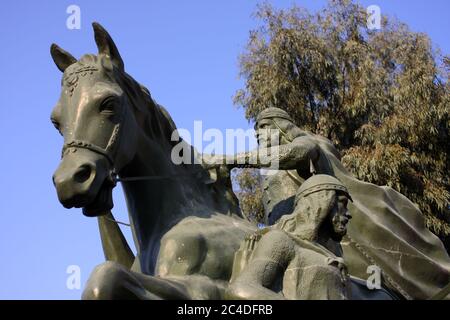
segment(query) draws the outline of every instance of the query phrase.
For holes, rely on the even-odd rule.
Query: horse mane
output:
[[[146,87],[139,83],[126,73],[121,73],[121,80],[124,90],[128,97],[132,105],[135,109],[143,111],[146,115],[146,124],[145,131],[154,138],[159,139],[164,143],[167,143],[172,146],[180,141],[171,141],[172,133],[177,129],[173,120],[165,108],[158,104],[151,96],[150,92]]]

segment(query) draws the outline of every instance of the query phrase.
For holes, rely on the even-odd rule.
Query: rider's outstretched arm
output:
[[[242,153],[232,156],[226,158],[227,165],[232,168],[237,167],[270,168],[276,167],[277,169],[286,170],[296,169],[303,164],[309,164],[309,160],[315,161],[319,155],[319,148],[315,142],[311,138],[304,136],[294,139],[291,143],[267,148],[259,148],[250,152]]]

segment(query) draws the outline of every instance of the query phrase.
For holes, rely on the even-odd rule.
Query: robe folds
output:
[[[294,139],[290,144],[309,146],[313,143],[318,151],[318,157],[312,161],[317,173],[333,175],[346,185],[353,200],[349,203],[348,208],[353,218],[349,222],[347,235],[341,243],[344,252],[343,256],[349,269],[351,275],[364,279],[368,279],[367,266],[375,265],[381,268],[383,284],[408,299],[426,299],[432,297],[450,282],[450,258],[439,238],[429,231],[424,222],[424,218],[419,208],[406,197],[389,187],[376,185],[358,180],[342,165],[338,152],[329,140],[317,135],[308,134]],[[295,178],[296,171],[290,170],[279,170],[275,175],[267,176],[263,183],[265,204],[270,223],[274,223],[282,215],[292,213],[293,196],[302,180],[300,168],[293,168],[300,174]],[[276,184],[283,185],[282,192],[276,191]],[[305,159],[298,159],[302,166],[308,163]]]

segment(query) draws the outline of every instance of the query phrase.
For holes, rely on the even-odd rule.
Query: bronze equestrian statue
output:
[[[64,139],[61,161],[53,177],[59,201],[66,208],[82,208],[86,216],[97,217],[105,256],[108,261],[95,268],[83,293],[83,299],[139,298],[146,299],[223,299],[229,284],[235,253],[246,236],[255,232],[258,228],[243,218],[229,181],[229,171],[234,165],[204,165],[191,159],[190,163],[175,164],[170,160],[174,145],[185,144],[182,138],[172,140],[176,126],[167,111],[153,100],[148,90],[126,73],[124,63],[113,40],[104,28],[95,22],[93,25],[98,54],[86,54],[78,60],[55,44],[51,45],[51,57],[63,74],[61,95],[51,115],[51,120]],[[364,275],[366,264],[379,263],[388,281],[389,288],[405,298],[423,298],[434,293],[443,283],[448,282],[449,259],[438,239],[425,228],[419,212],[406,198],[391,189],[363,183],[353,178],[340,164],[338,154],[329,141],[280,122],[286,134],[284,144],[302,142],[293,149],[300,152],[301,157],[287,163],[280,161],[283,170],[295,170],[302,179],[309,166],[308,161],[313,161],[318,173],[334,175],[345,184],[356,203],[348,207],[354,218],[349,227],[349,238],[343,242],[344,254],[351,274]],[[112,191],[117,181],[122,182],[127,204],[132,233],[137,251],[135,258],[110,212],[113,206]],[[192,150],[191,157],[198,156],[192,146],[186,146]],[[287,190],[293,196],[299,185],[293,190]]]
[[[59,100],[52,112],[51,120],[64,139],[61,161],[53,177],[59,200],[65,208],[82,207],[85,216],[98,216],[103,246],[107,260],[111,260],[97,267],[92,274],[83,294],[83,298],[95,299],[134,298],[169,299],[220,299],[231,274],[234,253],[239,247],[241,241],[248,232],[252,232],[257,228],[242,218],[235,198],[226,179],[211,179],[210,172],[200,164],[188,164],[176,165],[171,161],[171,149],[183,140],[171,141],[172,134],[176,127],[166,110],[152,99],[148,90],[126,73],[123,61],[116,46],[108,33],[99,24],[93,23],[95,39],[99,51],[98,55],[86,54],[78,60],[56,45],[51,45],[51,55],[58,68],[63,72],[62,88]],[[117,225],[105,217],[113,206],[112,191],[116,181],[116,173],[122,179],[137,255],[133,257]],[[134,177],[161,176],[165,179],[134,180]]]

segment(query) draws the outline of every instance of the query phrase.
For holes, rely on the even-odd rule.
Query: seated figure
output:
[[[341,257],[340,241],[345,234],[348,221],[351,217],[347,210],[347,203],[351,198],[345,186],[337,179],[328,175],[315,175],[305,181],[298,190],[295,199],[294,213],[282,217],[277,224],[259,231],[259,235],[254,235],[247,239],[243,246],[252,245],[257,241],[247,261],[240,261],[238,252],[232,279],[227,294],[228,299],[328,299],[341,300],[350,298],[350,281],[344,261]]]

